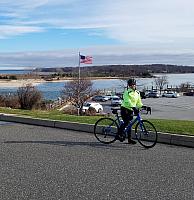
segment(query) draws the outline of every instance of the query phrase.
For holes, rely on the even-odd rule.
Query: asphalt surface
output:
[[[27,199],[32,200],[40,199],[44,200],[71,200],[83,199],[88,200],[94,199],[101,200],[117,200],[121,199],[140,200],[146,199],[153,200],[193,200],[194,196],[194,181],[193,177],[194,171],[194,149],[176,146],[157,144],[154,148],[146,150],[138,144],[134,145],[129,145],[125,143],[116,142],[111,145],[104,145],[100,143],[94,138],[93,134],[71,131],[60,129],[3,122],[0,125],[0,199],[19,200]]]
[[[146,116],[150,118],[167,119],[187,120],[191,120],[194,121],[194,97],[192,96],[181,96],[177,98],[164,98],[166,97],[160,98],[147,98],[142,100],[144,104],[152,107],[152,115],[150,115]]]
[[[177,98],[167,98],[163,97],[157,98],[150,98],[142,99],[142,103],[147,106],[150,106],[152,109],[152,113],[153,114],[149,115],[150,114],[142,116],[144,118],[166,119],[185,120],[189,120],[194,121],[194,97],[192,96],[181,96]],[[107,102],[101,103],[103,105],[105,114],[106,113],[111,113],[111,108],[110,103],[108,100]]]

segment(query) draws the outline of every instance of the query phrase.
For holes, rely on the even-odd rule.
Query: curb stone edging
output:
[[[27,124],[36,125],[51,127],[56,127],[54,126],[55,122],[56,121],[45,120],[41,120],[36,118],[20,117],[12,115],[0,115],[0,119],[1,121],[5,121],[14,122]]]
[[[171,136],[171,143],[169,144],[178,145],[190,147],[194,147],[194,136],[187,136],[174,134],[172,135]]]
[[[17,116],[15,115],[1,114],[0,116],[0,120],[3,121],[13,122],[26,124],[42,126],[49,127],[57,128],[61,128],[70,130],[86,132],[91,133],[93,133],[94,127],[94,125],[74,122],[63,121],[51,120],[34,118]],[[183,146],[188,147],[194,147],[194,136],[190,136],[174,134],[164,133],[158,132],[158,142],[167,144]],[[134,138],[135,137],[134,133],[132,133],[132,137]]]

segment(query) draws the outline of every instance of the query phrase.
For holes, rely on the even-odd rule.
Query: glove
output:
[[[139,109],[135,107],[132,107],[134,113],[136,116],[139,112]]]

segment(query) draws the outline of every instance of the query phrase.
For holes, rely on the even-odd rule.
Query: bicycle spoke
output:
[[[135,130],[136,135],[137,139],[141,145],[145,147],[146,148],[150,148],[154,146],[155,146],[155,145],[157,141],[157,132],[153,124],[150,122],[146,120],[143,120],[137,124]]]
[[[101,119],[97,121],[94,127],[94,132],[95,136],[99,141],[103,143],[108,143],[106,144],[114,142],[116,140],[115,138],[117,134],[118,130],[118,126],[116,122],[113,119],[109,118],[101,118]]]

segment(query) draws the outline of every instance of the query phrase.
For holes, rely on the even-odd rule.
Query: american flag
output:
[[[93,60],[92,56],[88,56],[80,55],[80,63],[88,64],[92,64],[92,58]]]

